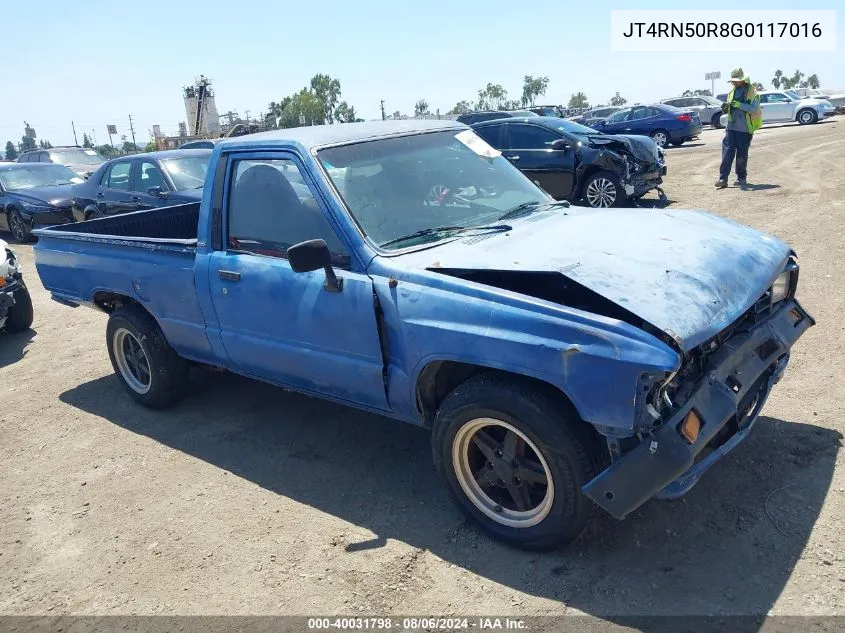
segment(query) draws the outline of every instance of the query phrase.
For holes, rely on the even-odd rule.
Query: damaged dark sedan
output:
[[[648,137],[632,135],[605,135],[593,129],[571,121],[553,117],[534,117],[502,119],[482,122],[472,126],[475,132],[494,147],[502,151],[505,157],[557,200],[582,201],[588,206],[601,208],[623,206],[635,201],[654,189],[663,198],[661,187],[663,176],[667,173],[663,150]]]

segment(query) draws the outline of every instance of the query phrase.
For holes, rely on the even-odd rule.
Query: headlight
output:
[[[49,205],[43,204],[36,204],[25,202],[24,201],[22,206],[28,211],[31,212],[40,212],[49,211],[53,208]]]
[[[785,299],[788,297],[792,283],[793,270],[786,270],[779,275],[772,286],[771,295],[771,299],[772,303],[776,303]]]

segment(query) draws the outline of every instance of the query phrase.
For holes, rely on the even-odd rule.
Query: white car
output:
[[[794,92],[803,98],[811,98],[828,101],[836,108],[845,107],[845,92],[841,91],[830,91],[832,90],[823,91],[819,89],[807,88],[799,88],[792,91]]]
[[[798,121],[802,125],[815,123],[835,114],[836,110],[829,101],[812,98],[803,98],[792,90],[783,91],[763,91],[759,92],[763,124]],[[727,123],[728,115],[724,114],[719,121],[724,127]]]

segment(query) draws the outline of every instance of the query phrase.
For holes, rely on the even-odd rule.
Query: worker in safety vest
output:
[[[722,157],[719,178],[714,185],[718,188],[727,188],[727,180],[735,157],[737,179],[736,184],[743,188],[746,184],[748,153],[753,134],[763,124],[759,97],[748,76],[740,68],[733,71],[729,81],[733,86],[721,110],[728,115],[726,130],[722,145]]]

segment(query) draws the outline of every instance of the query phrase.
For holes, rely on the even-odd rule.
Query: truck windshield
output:
[[[487,225],[511,210],[553,202],[552,198],[535,185],[493,148],[471,130],[451,130],[363,142],[320,150],[317,155],[349,211],[368,238],[389,251],[446,238],[449,232],[433,231],[439,227],[466,228]]]
[[[63,165],[53,164],[35,165],[29,166],[25,164],[16,164],[12,166],[0,166],[0,182],[5,190],[10,191],[40,187],[82,183],[83,179]]]
[[[195,189],[199,189],[203,187],[211,153],[209,152],[207,156],[195,156],[178,158],[164,159],[160,162],[171,178],[177,191]]]

